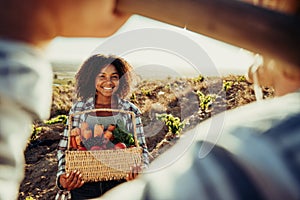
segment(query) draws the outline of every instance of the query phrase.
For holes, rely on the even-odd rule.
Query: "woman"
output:
[[[97,54],[92,56],[85,61],[76,75],[76,92],[78,100],[72,107],[69,114],[77,112],[99,108],[108,108],[129,111],[133,111],[135,114],[136,132],[138,141],[143,150],[142,159],[145,166],[149,164],[147,148],[140,116],[141,112],[134,104],[124,99],[129,92],[132,79],[132,68],[124,59],[113,56],[106,56]],[[68,174],[65,173],[65,151],[67,148],[67,136],[68,132],[66,128],[64,134],[64,138],[60,141],[58,153],[58,162],[57,185],[61,190],[58,194],[64,194],[70,198],[70,192],[72,199],[82,199],[98,197],[100,196],[110,189],[123,182],[134,179],[142,168],[141,166],[136,166],[132,167],[132,172],[128,174],[126,180],[121,180],[97,182],[88,182],[86,183],[81,180],[81,174],[79,171],[75,171]],[[72,122],[72,128],[79,127],[82,122],[88,122],[88,124],[96,124],[98,119],[101,119],[101,123],[106,127],[110,124],[115,124],[120,121],[125,125],[128,131],[133,131],[133,124],[130,116],[127,114],[122,115],[106,111],[97,111],[95,114],[87,113],[80,115],[75,115]]]

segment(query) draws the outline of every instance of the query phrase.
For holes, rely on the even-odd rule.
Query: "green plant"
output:
[[[130,97],[130,100],[133,102],[137,102],[137,98],[135,93],[132,93]]]
[[[31,135],[29,143],[30,141],[30,143],[34,141],[38,138],[39,133],[42,131],[42,127],[38,127],[34,125],[32,125],[32,130]]]
[[[206,95],[200,91],[197,91],[197,94],[199,98],[200,103],[200,107],[203,111],[207,111],[213,103],[215,101],[216,97],[215,95],[210,94]]]
[[[151,90],[149,89],[141,88],[141,90],[142,94],[146,96],[150,96],[151,94]]]
[[[233,81],[229,81],[223,80],[223,87],[222,87],[224,91],[227,91],[232,88],[232,87],[234,83]]]
[[[59,115],[49,120],[44,121],[44,123],[49,125],[53,124],[60,123],[66,124],[67,120],[67,116],[65,115]]]
[[[156,118],[159,120],[160,120],[165,123],[165,124],[168,128],[168,131],[174,135],[179,135],[184,127],[186,123],[184,122],[186,121],[181,122],[179,118],[180,117],[175,117],[171,114],[168,114],[164,113],[162,114],[156,114]]]
[[[239,76],[238,75],[237,81],[240,82],[245,82],[246,81],[246,77],[243,75]]]
[[[171,84],[169,83],[167,83],[164,88],[167,89],[171,89]]]
[[[192,82],[194,83],[203,82],[204,80],[204,76],[200,75],[198,77],[192,78]]]

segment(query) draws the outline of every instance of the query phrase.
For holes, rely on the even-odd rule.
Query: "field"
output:
[[[255,101],[255,98],[252,85],[247,82],[244,76],[231,75],[224,77],[198,77],[185,79],[181,78],[170,78],[163,80],[149,81],[142,81],[136,85],[128,99],[137,105],[143,113],[142,118],[147,143],[150,154],[151,161],[155,159],[179,140],[180,136],[169,132],[170,126],[165,125],[161,120],[157,119],[156,115],[167,114],[175,118],[178,117],[181,123],[186,124],[181,131],[182,135],[203,121],[218,113]],[[57,145],[62,135],[64,128],[64,124],[58,121],[58,123],[48,124],[37,120],[34,124],[35,130],[24,153],[26,161],[25,170],[25,177],[21,185],[19,193],[19,199],[24,199],[29,196],[35,199],[54,199],[57,190],[55,185],[57,166],[56,152]],[[66,115],[72,104],[73,99],[75,98],[73,80],[55,80],[53,87],[53,102],[51,110],[51,117],[52,119],[60,115]],[[269,98],[273,96],[272,90],[267,88],[263,88],[264,98]]]

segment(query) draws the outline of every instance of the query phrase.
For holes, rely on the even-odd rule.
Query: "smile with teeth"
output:
[[[113,90],[113,87],[103,87],[104,90],[109,90],[109,91]]]

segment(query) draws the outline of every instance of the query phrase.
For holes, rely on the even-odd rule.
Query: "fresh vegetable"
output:
[[[70,145],[72,149],[77,149],[76,139],[74,138],[77,136],[71,136],[70,139]]]
[[[126,131],[124,126],[118,124],[114,130],[113,132],[114,138],[114,140],[112,142],[116,144],[120,142],[126,143],[124,144],[128,147],[135,144],[133,136],[133,134],[127,131]]]
[[[114,149],[125,149],[127,147],[125,143],[120,142],[114,145]]]
[[[111,131],[107,130],[104,132],[104,138],[108,140],[108,141],[113,140],[113,133]]]
[[[90,129],[89,124],[86,122],[82,122],[81,125],[81,133],[85,130]]]
[[[112,130],[113,132],[116,127],[116,125],[112,124],[110,124],[107,129],[108,130],[112,132]]]
[[[133,146],[135,145],[133,136],[130,132],[126,131],[124,124],[120,124],[116,125],[111,123],[105,131],[103,124],[94,124],[94,134],[91,128],[87,122],[81,122],[81,128],[76,128],[72,129],[71,134],[71,145],[72,149],[83,150],[93,150],[116,149],[122,149]]]
[[[94,137],[98,137],[96,136],[102,137],[104,129],[104,126],[101,124],[95,124],[94,127]]]
[[[78,135],[76,136],[75,137],[75,141],[77,146],[80,146],[82,141],[81,138],[81,137],[82,136]]]
[[[77,142],[78,136],[80,139],[80,129],[78,128],[73,128],[70,133],[70,147],[74,149],[77,149],[80,144],[80,142]]]
[[[90,129],[85,129],[87,130],[83,130],[82,135],[82,137],[86,140],[92,137],[92,130]]]
[[[73,128],[71,131],[71,136],[75,136],[80,135],[80,128],[76,127],[77,128]]]

